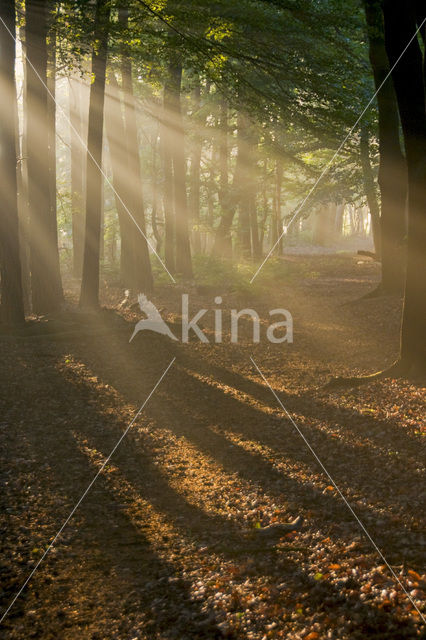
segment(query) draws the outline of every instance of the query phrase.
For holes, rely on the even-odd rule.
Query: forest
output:
[[[0,392],[1,492],[0,627],[4,639],[125,640],[365,640],[426,638],[425,500],[426,363],[426,4],[415,0],[0,0]]]

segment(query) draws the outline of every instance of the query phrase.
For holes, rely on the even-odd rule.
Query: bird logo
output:
[[[174,340],[178,340],[173,334],[168,326],[162,318],[158,310],[152,302],[148,300],[144,294],[138,294],[138,303],[141,310],[147,317],[136,323],[132,336],[129,340],[130,343],[139,331],[148,330],[164,335],[165,335]]]

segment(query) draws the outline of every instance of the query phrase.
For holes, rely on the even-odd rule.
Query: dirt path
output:
[[[5,609],[173,357],[177,359],[119,448],[4,621],[4,638],[123,639],[210,639],[223,637],[258,640],[271,639],[419,638],[423,628],[416,607],[424,611],[424,500],[424,389],[404,381],[387,381],[356,390],[326,395],[320,387],[329,376],[356,371],[372,371],[389,363],[396,353],[399,318],[399,301],[382,299],[341,306],[366,292],[376,277],[374,266],[340,256],[305,260],[305,268],[284,287],[262,290],[250,299],[231,293],[223,294],[224,344],[175,343],[164,337],[139,334],[131,344],[127,343],[139,314],[127,313],[116,329],[107,313],[99,336],[84,325],[80,332],[37,338],[1,338],[1,424],[3,498],[1,582],[2,605]],[[269,308],[286,307],[294,315],[294,345],[251,344],[251,326],[246,322],[240,342],[232,346],[227,338],[229,309],[252,306],[267,320]],[[252,364],[251,355],[394,571],[395,579],[329,479]],[[293,519],[299,513],[306,519],[302,530],[270,543],[257,543],[251,534],[255,526]],[[164,287],[152,298],[177,330],[179,321],[180,289]],[[193,291],[190,296],[194,308],[211,307],[215,292],[201,295]],[[212,317],[202,320],[207,335],[212,339]],[[119,292],[109,291],[107,301],[117,303]]]

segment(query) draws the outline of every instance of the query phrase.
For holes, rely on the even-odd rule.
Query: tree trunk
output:
[[[250,191],[249,205],[250,217],[251,240],[252,252],[252,257],[256,260],[260,258],[261,254],[259,232],[259,228],[257,216],[256,187],[254,182],[251,186]]]
[[[169,94],[170,98],[169,109],[169,121],[171,132],[171,151],[173,167],[173,185],[175,220],[176,250],[176,271],[186,278],[192,278],[192,270],[188,224],[188,211],[186,187],[186,173],[183,125],[180,100],[182,73],[182,67],[181,62],[169,64]]]
[[[3,151],[0,155],[0,220],[1,302],[0,313],[1,321],[13,325],[25,322],[22,290],[18,219],[17,170],[16,141],[15,137],[17,116],[16,109],[15,64],[15,42],[6,29],[15,35],[15,0],[2,0],[0,7],[0,16],[4,23],[0,21],[0,75],[2,79],[2,98],[0,102],[0,147]]]
[[[422,54],[417,38],[414,38],[392,72],[403,132],[408,173],[408,237],[404,308],[403,312],[401,338],[401,360],[404,366],[425,370],[426,356],[426,159],[426,133],[425,88]],[[386,48],[390,65],[394,65],[412,37],[417,27],[413,3],[407,7],[407,3],[400,0],[384,0],[385,36]],[[425,18],[425,6],[417,17],[419,22]]]
[[[103,118],[106,68],[110,7],[109,3],[102,0],[97,0],[95,14],[95,30],[94,39],[100,44],[92,53],[92,75],[93,79],[90,90],[87,154],[86,187],[86,207],[85,236],[82,280],[80,298],[80,304],[81,308],[97,309],[99,305],[100,255],[100,242],[102,207],[102,192],[103,176],[101,171],[103,138]]]
[[[125,131],[121,109],[119,87],[113,71],[108,74],[108,84],[106,88],[105,103],[105,130],[107,135],[115,195],[115,199],[120,229],[121,242],[120,263],[120,280],[123,287],[133,288],[133,248],[132,235],[136,232],[135,227],[125,207],[128,194],[127,190],[129,186],[128,181],[129,174],[128,169],[128,157],[124,143],[125,137]]]
[[[262,215],[261,222],[259,230],[259,242],[260,250],[263,254],[264,239],[266,223],[268,216],[269,212],[268,199],[268,159],[265,157],[263,165],[262,186],[261,190],[262,200]]]
[[[172,154],[172,135],[170,117],[170,106],[172,99],[169,79],[165,81],[163,99],[163,109],[160,133],[160,139],[163,167],[163,176],[164,180],[163,193],[164,220],[165,226],[164,231],[165,253],[165,265],[170,273],[175,273],[175,219],[173,203],[173,177]]]
[[[275,220],[277,237],[279,240],[277,248],[277,255],[282,255],[283,251],[282,221],[281,214],[281,194],[282,190],[283,170],[283,166],[281,161],[277,159],[276,172],[276,183],[275,187],[276,193],[276,222]]]
[[[51,32],[48,39],[47,79],[47,124],[48,154],[49,188],[49,197],[50,219],[52,222],[52,231],[55,235],[55,245],[58,246],[57,209],[56,182],[57,182],[56,159],[56,34]]]
[[[26,4],[27,108],[28,193],[30,216],[30,258],[32,301],[33,311],[38,314],[44,314],[57,310],[63,300],[59,264],[59,256],[57,240],[57,225],[50,204],[49,143],[49,130],[47,88],[47,60],[48,4],[46,0],[27,0]]]
[[[201,89],[199,76],[197,75],[192,97],[192,104],[194,127],[193,139],[191,145],[191,173],[190,182],[191,186],[190,191],[190,218],[193,229],[192,234],[194,251],[195,255],[200,253],[200,167],[202,151],[202,139],[198,117],[198,112],[201,105]]]
[[[128,158],[128,208],[134,219],[133,223],[134,227],[132,232],[133,248],[132,256],[133,260],[133,268],[132,287],[134,291],[146,293],[153,291],[153,279],[147,239],[140,164],[135,100],[133,89],[131,60],[127,52],[123,50],[121,60],[122,84],[124,103],[125,138]],[[128,9],[120,9],[119,14],[121,23],[127,30],[128,26]]]
[[[84,155],[82,141],[84,138],[82,104],[83,100],[82,81],[79,77],[73,78],[71,77],[69,81],[69,101],[70,125],[71,169],[71,204],[72,226],[73,256],[73,276],[80,279],[82,272],[83,253],[84,241],[84,204],[83,199],[84,177],[83,169],[84,161]]]
[[[368,131],[365,127],[361,126],[360,139],[360,157],[363,175],[364,189],[371,218],[372,231],[376,257],[380,259],[381,253],[380,209],[377,198],[372,167],[371,166],[369,151],[369,144]]]
[[[238,114],[238,123],[239,153],[241,153],[241,168],[239,198],[239,218],[238,222],[239,242],[240,251],[245,258],[250,258],[252,254],[250,214],[251,189],[251,184],[253,179],[252,172],[251,143],[249,130],[250,126],[248,119],[244,113],[240,111]]]
[[[221,217],[215,233],[215,240],[213,248],[213,255],[225,257],[231,257],[232,253],[232,248],[231,229],[241,191],[240,187],[242,172],[243,155],[241,127],[241,117],[237,122],[237,156],[232,185],[229,184],[229,177],[228,158],[229,154],[228,145],[228,105],[226,99],[222,99],[221,108],[221,115],[220,126],[221,130],[219,151],[220,165],[220,178],[219,201],[221,209]]]
[[[156,242],[156,250],[159,255],[162,249],[162,238],[161,233],[158,227],[158,217],[157,219],[159,208],[158,187],[157,164],[158,134],[158,129],[156,129],[152,139],[152,174],[151,178],[152,188],[152,199],[151,222],[152,231]]]
[[[20,138],[20,145],[17,144],[17,154],[20,158],[17,175],[18,183],[18,220],[19,232],[20,254],[22,277],[22,286],[24,305],[24,311],[30,312],[31,308],[31,286],[30,263],[30,246],[29,242],[30,234],[30,224],[28,195],[27,134],[28,130],[27,121],[27,110],[24,108],[22,116],[22,132]],[[23,86],[22,90],[23,98],[23,104],[27,105],[26,91],[27,93],[26,69],[26,65],[24,61],[23,68]],[[25,29],[23,25],[19,29],[20,38],[22,45],[24,60],[26,55],[25,34]],[[19,142],[19,120],[17,110],[16,113],[16,141]]]
[[[379,0],[364,0],[368,30],[369,48],[369,55],[373,71],[375,88],[381,88],[377,95],[379,130],[379,149],[380,157],[378,178],[381,196],[381,248],[382,276],[381,289],[385,292],[398,292],[402,290],[404,266],[404,249],[403,244],[406,231],[405,209],[407,188],[406,168],[400,144],[398,109],[393,85],[390,78],[381,86],[390,69],[384,41],[383,22]]]

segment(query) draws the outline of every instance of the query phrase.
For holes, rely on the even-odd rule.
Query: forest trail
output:
[[[424,460],[425,391],[414,383],[389,380],[361,388],[326,395],[321,386],[332,376],[386,367],[397,353],[400,301],[390,298],[354,302],[377,281],[377,266],[350,256],[289,257],[289,282],[252,293],[190,292],[191,306],[211,308],[215,295],[223,295],[223,309],[253,307],[266,319],[268,309],[283,307],[292,312],[295,332],[293,345],[252,344],[250,323],[245,323],[239,344],[180,343],[158,335],[140,334],[128,342],[140,314],[127,310],[114,330],[108,314],[100,334],[82,328],[81,334],[43,336],[39,339],[1,337],[2,403],[0,430],[2,456],[3,500],[2,609],[8,605],[171,360],[175,362],[86,498],[6,618],[4,638],[119,639],[164,639],[227,638],[261,640],[268,638],[314,639],[419,638],[421,631],[420,616],[362,530],[252,364],[251,355],[419,609],[426,579],[422,574],[424,490],[419,482]],[[254,543],[249,534],[255,526],[289,521],[300,514],[306,519],[301,531],[288,534],[275,544]],[[179,325],[181,287],[163,286],[151,299],[176,329]],[[104,293],[104,304],[117,305],[123,293],[110,289]],[[201,322],[211,340],[213,328],[211,316]]]

